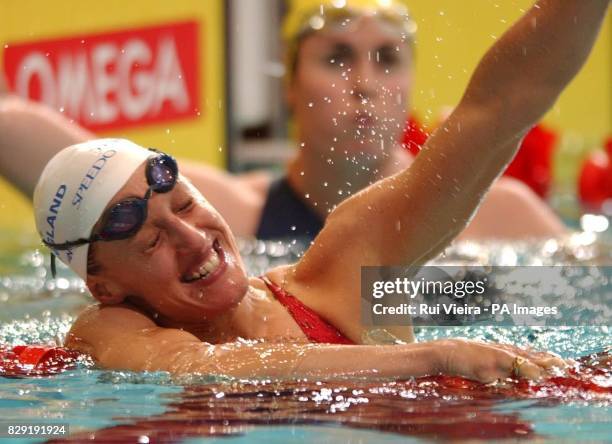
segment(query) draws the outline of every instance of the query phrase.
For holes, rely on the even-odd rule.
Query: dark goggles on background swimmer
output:
[[[156,155],[148,159],[145,174],[149,186],[143,198],[129,198],[117,203],[107,210],[102,217],[102,227],[99,231],[88,238],[83,238],[58,244],[42,241],[46,246],[55,250],[68,250],[75,247],[99,241],[110,241],[126,239],[135,235],[143,225],[147,217],[147,209],[148,201],[154,192],[159,193],[165,193],[170,191],[174,188],[178,175],[178,166],[175,159],[170,155],[151,149]],[[51,254],[51,270],[54,278],[56,273],[55,266],[55,256]]]

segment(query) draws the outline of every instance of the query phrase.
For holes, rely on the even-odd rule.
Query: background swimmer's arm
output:
[[[560,237],[566,235],[568,231],[559,218],[547,204],[543,201],[524,183],[516,179],[508,177],[500,177],[493,185],[485,196],[475,216],[456,239],[463,240],[481,240],[486,239],[523,240],[531,238],[547,239],[553,237]]]
[[[582,66],[593,44],[606,12],[608,0],[541,0],[497,41],[480,62],[458,107],[429,140],[410,168],[392,177],[377,183],[342,203],[329,217],[325,228],[297,267],[296,281],[302,279],[304,286],[315,284],[326,291],[336,290],[356,282],[350,290],[358,295],[359,268],[354,265],[421,264],[438,254],[466,225],[490,185],[514,154],[520,139],[554,102],[565,86]]]
[[[0,174],[13,184],[23,193],[31,199],[34,188],[44,167],[51,157],[64,147],[94,138],[93,134],[73,123],[61,114],[44,105],[24,100],[15,96],[5,95],[0,97]]]
[[[60,150],[67,146],[95,138],[93,134],[46,105],[22,99],[16,96],[0,94],[0,174],[8,180],[29,198],[32,198],[34,188],[46,163]],[[221,213],[226,219],[235,233],[244,236],[254,236],[266,193],[260,191],[262,178],[243,180],[218,169],[201,163],[179,160],[180,169]]]

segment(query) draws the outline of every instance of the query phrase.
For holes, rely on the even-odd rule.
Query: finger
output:
[[[518,354],[514,354],[508,353],[508,357],[504,359],[503,372],[505,373],[504,377],[518,379],[524,378],[533,380],[537,380],[543,377],[545,374],[544,368],[527,358],[523,357]]]
[[[532,380],[539,380],[544,376],[545,372],[542,367],[534,363],[529,360],[525,360],[515,369],[512,376],[519,379],[524,378]]]
[[[558,367],[561,368],[565,368],[570,364],[552,352],[542,352],[524,349],[508,344],[500,344],[501,348],[519,356],[526,358],[539,365],[546,368]]]
[[[558,357],[544,357],[546,358],[531,359],[534,363],[546,369],[550,369],[555,368],[564,369],[569,367],[569,363],[562,359]]]

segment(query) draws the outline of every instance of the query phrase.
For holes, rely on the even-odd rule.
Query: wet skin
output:
[[[187,330],[204,341],[214,343],[233,341],[238,337],[273,340],[284,338],[299,342],[305,341],[305,336],[283,306],[279,304],[259,278],[248,278],[233,235],[223,218],[188,181],[181,176],[172,191],[162,194],[154,193],[148,203],[147,219],[137,234],[130,239],[96,243],[94,256],[101,269],[99,273],[88,276],[87,284],[93,294],[102,304],[102,309],[107,306],[120,306],[141,312],[161,326]],[[107,206],[107,208],[129,197],[142,197],[146,190],[143,164]],[[192,275],[215,253],[219,258],[219,265],[205,277],[195,280]],[[98,230],[103,218],[93,229]]]
[[[98,242],[95,246],[95,258],[102,266],[102,272],[88,278],[88,286],[103,302],[116,303],[126,298],[136,302],[151,313],[158,314],[161,321],[165,319],[191,324],[215,317],[233,307],[244,297],[248,286],[248,282],[234,238],[227,224],[213,207],[181,177],[171,192],[162,194],[154,193],[148,203],[148,214],[145,223],[136,235],[129,239],[109,242]],[[144,180],[144,163],[114,198],[107,207],[129,197],[142,197],[147,188]],[[221,261],[218,268],[206,278],[193,281],[188,280],[211,255],[217,253]]]

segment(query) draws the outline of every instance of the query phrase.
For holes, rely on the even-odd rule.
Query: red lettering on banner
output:
[[[173,24],[27,43],[9,43],[4,52],[4,65],[9,87],[22,97],[40,101],[64,113],[90,129],[99,130],[170,121],[199,115],[199,61],[198,38],[199,26],[197,22],[183,22]]]

